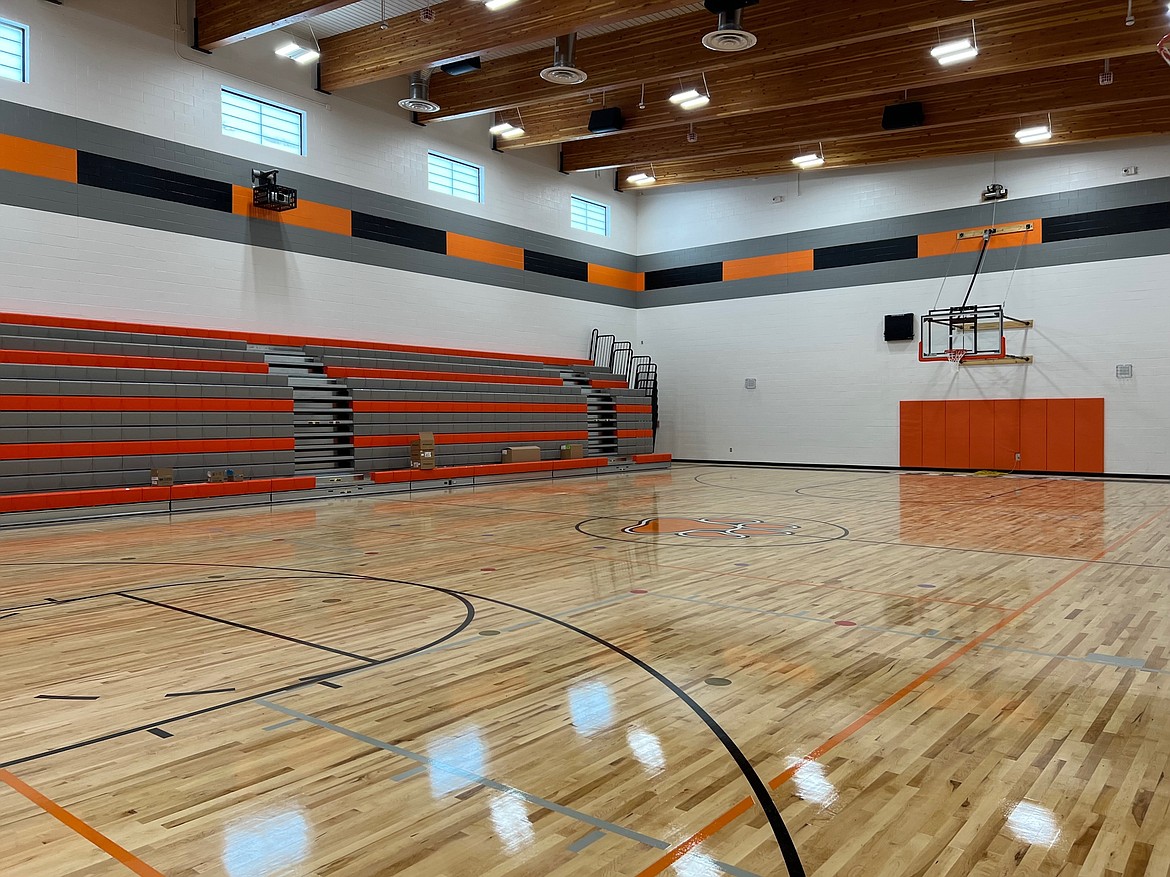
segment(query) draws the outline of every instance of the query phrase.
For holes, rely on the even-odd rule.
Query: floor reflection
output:
[[[256,815],[228,825],[225,831],[222,860],[229,877],[267,877],[295,867],[309,857],[311,847],[309,827],[303,812],[298,808],[277,813]]]

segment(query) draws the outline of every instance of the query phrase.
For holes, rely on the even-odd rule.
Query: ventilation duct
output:
[[[550,83],[565,85],[577,85],[587,80],[587,73],[575,66],[575,52],[576,32],[563,36],[557,37],[555,41],[553,64],[541,70],[539,76]]]
[[[432,113],[437,112],[441,109],[439,105],[429,99],[429,86],[432,71],[428,69],[410,74],[409,96],[399,102],[399,106],[413,113]]]
[[[756,45],[757,39],[755,35],[743,29],[742,19],[744,7],[755,4],[759,0],[707,0],[704,5],[709,11],[718,14],[718,24],[715,30],[706,34],[702,39],[703,45],[709,49],[721,52],[737,52],[749,49]]]

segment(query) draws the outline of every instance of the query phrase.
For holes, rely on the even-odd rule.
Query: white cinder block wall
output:
[[[1106,467],[1112,473],[1170,474],[1170,359],[1157,339],[1170,322],[1170,299],[1166,294],[1170,255],[982,275],[971,302],[1009,304],[1008,314],[1037,320],[1033,330],[1009,333],[1009,343],[1036,357],[1034,365],[953,369],[947,364],[919,364],[916,343],[887,343],[882,339],[883,316],[961,303],[970,276],[887,284],[639,310],[638,349],[658,361],[662,387],[660,448],[683,459],[898,466],[899,400],[1092,397],[1106,398]],[[728,185],[645,192],[640,198],[639,239],[644,252],[657,252],[971,205],[992,180],[1007,184],[1013,198],[1121,183],[1123,166],[1139,165],[1139,179],[1170,175],[1170,149],[1164,138],[1088,148],[1021,150],[1006,156],[907,164],[867,170],[813,173]],[[1117,380],[1114,367],[1124,362],[1135,365],[1133,380]],[[758,378],[758,390],[745,390],[744,378]]]
[[[176,3],[169,0],[72,0],[62,7],[36,0],[0,0],[0,15],[30,26],[30,83],[0,82],[2,99],[251,160],[258,166],[283,168],[625,253],[636,251],[635,199],[614,193],[611,179],[561,175],[552,150],[518,156],[492,152],[486,118],[417,127],[394,104],[406,91],[401,81],[362,90],[352,99],[313,91],[312,71],[274,55],[281,33],[262,36],[205,56],[186,48],[188,34],[176,31]],[[0,309],[207,326],[338,334],[349,337],[566,355],[586,355],[590,328],[601,324],[630,337],[636,318],[630,310],[469,283],[0,206]],[[224,85],[307,112],[307,153],[299,156],[233,139],[221,133],[219,92]],[[485,166],[485,201],[481,205],[427,190],[426,162],[428,148]],[[611,235],[605,238],[569,228],[569,194],[581,194],[611,207]]]

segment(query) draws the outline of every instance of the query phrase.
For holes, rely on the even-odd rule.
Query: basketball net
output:
[[[959,370],[967,353],[966,349],[947,349],[946,354],[947,358],[956,372]]]
[[[1157,47],[1158,54],[1170,65],[1170,34],[1166,34],[1158,44]]]

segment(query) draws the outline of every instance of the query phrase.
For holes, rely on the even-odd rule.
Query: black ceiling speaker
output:
[[[441,65],[441,69],[449,75],[454,76],[464,75],[481,69],[481,60],[479,56],[463,59]]]
[[[588,126],[589,131],[596,134],[611,133],[623,130],[624,120],[620,107],[612,107],[595,110],[590,115]]]
[[[898,130],[923,126],[925,119],[924,111],[922,102],[905,102],[884,107],[881,127],[885,130]]]

